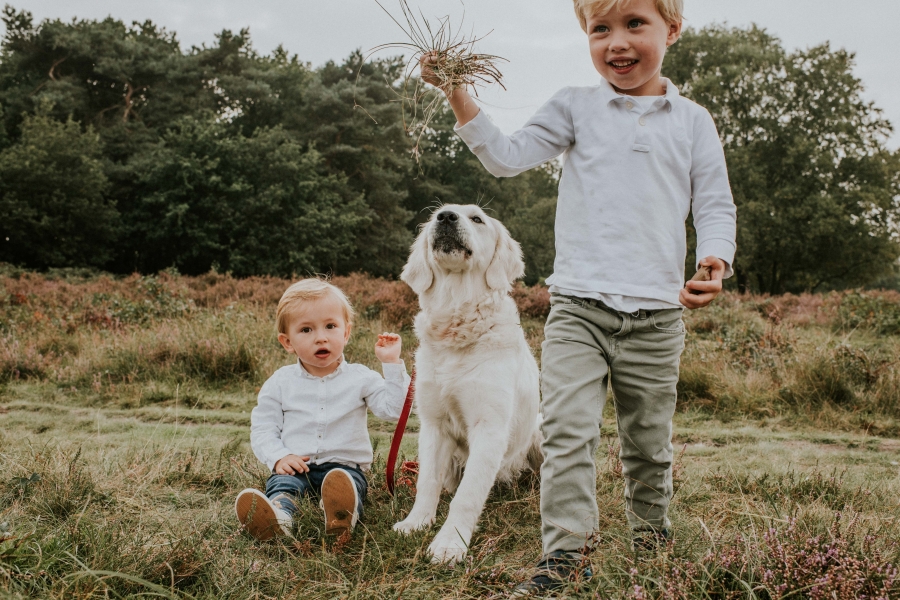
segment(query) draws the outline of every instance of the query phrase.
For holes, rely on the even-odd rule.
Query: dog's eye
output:
[[[475,223],[482,224],[483,222],[483,221],[480,217],[476,216],[475,216],[471,218]]]

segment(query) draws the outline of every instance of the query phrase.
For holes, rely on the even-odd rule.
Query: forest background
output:
[[[493,179],[452,132],[452,112],[442,110],[424,138],[421,163],[414,160],[403,116],[414,108],[403,97],[405,63],[401,56],[366,60],[362,51],[315,68],[280,47],[268,56],[254,52],[248,31],[222,31],[213,45],[183,49],[174,34],[148,22],[129,25],[114,19],[35,23],[30,13],[6,5],[2,17],[6,30],[0,49],[0,261],[31,269],[87,268],[123,274],[171,270],[190,275],[214,271],[241,276],[363,272],[388,278],[398,275],[417,227],[437,203],[486,203],[522,244],[527,263],[526,284],[539,282],[551,273],[558,162],[510,179]],[[715,118],[726,152],[739,218],[738,243],[741,249],[732,288],[767,293],[818,291],[859,286],[897,288],[900,247],[900,151],[891,152],[885,143],[892,128],[875,105],[862,99],[862,82],[853,75],[853,53],[823,45],[791,52],[763,29],[716,26],[687,31],[667,56],[664,71],[688,97],[708,108]]]

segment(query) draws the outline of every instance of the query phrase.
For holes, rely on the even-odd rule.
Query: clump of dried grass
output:
[[[438,19],[436,24],[431,23],[420,13],[418,18],[405,0],[399,0],[402,16],[398,19],[379,2],[375,0],[408,37],[409,41],[382,44],[371,49],[369,56],[383,50],[394,48],[412,52],[408,62],[401,99],[403,108],[403,124],[408,134],[415,142],[412,152],[417,161],[421,155],[421,140],[429,131],[429,126],[443,106],[443,99],[440,94],[426,88],[421,80],[413,77],[413,73],[421,58],[431,55],[431,70],[440,83],[437,87],[449,94],[455,89],[471,87],[477,97],[477,87],[496,83],[503,87],[502,74],[497,65],[498,61],[507,62],[504,58],[494,55],[474,52],[474,45],[483,39],[472,34],[466,35],[461,32],[462,25],[455,28],[448,15]]]

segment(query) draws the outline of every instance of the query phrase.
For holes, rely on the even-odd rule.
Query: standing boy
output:
[[[599,526],[594,461],[608,381],[614,393],[625,484],[626,515],[635,549],[650,549],[669,540],[668,504],[672,496],[672,419],[675,408],[680,355],[684,346],[683,306],[693,309],[708,305],[722,289],[722,278],[731,276],[735,247],[735,212],[722,149],[713,120],[705,109],[680,96],[675,86],[660,74],[666,48],[678,40],[682,26],[683,0],[574,0],[575,12],[588,37],[591,58],[602,79],[597,87],[565,88],[552,97],[520,131],[506,137],[475,104],[465,89],[444,89],[458,121],[456,131],[492,175],[512,176],[564,154],[556,220],[556,259],[550,279],[551,305],[542,351],[542,405],[545,460],[541,472],[542,557],[534,576],[516,590],[523,595],[562,588],[569,580],[591,577],[584,554]],[[711,267],[712,281],[683,283],[686,248],[685,220],[692,209],[697,235],[697,265]],[[421,60],[424,81],[440,85],[430,68],[437,57],[429,54]]]
[[[251,413],[251,445],[255,455],[273,472],[267,481],[265,494],[253,488],[242,491],[236,499],[235,508],[239,520],[254,537],[263,540],[288,533],[299,499],[308,494],[319,495],[325,518],[325,534],[340,534],[352,530],[362,512],[367,489],[366,471],[372,462],[373,452],[367,429],[367,408],[379,417],[394,421],[399,419],[410,380],[401,359],[401,340],[399,334],[381,333],[375,346],[376,357],[382,362],[384,377],[362,365],[346,363],[343,351],[351,333],[353,311],[344,293],[334,285],[316,278],[296,282],[286,290],[277,306],[276,321],[279,341],[286,350],[297,357],[297,362],[276,371],[260,389],[257,405]]]

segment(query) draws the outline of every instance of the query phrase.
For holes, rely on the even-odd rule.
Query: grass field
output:
[[[403,538],[389,528],[412,507],[413,489],[402,484],[395,499],[385,490],[384,462],[393,424],[369,420],[376,453],[365,520],[349,538],[325,538],[320,510],[310,501],[296,522],[293,538],[261,545],[239,531],[232,507],[236,492],[248,486],[262,487],[267,474],[249,450],[249,417],[258,387],[273,370],[289,361],[272,332],[273,307],[287,283],[277,279],[238,280],[215,274],[192,278],[169,275],[120,279],[74,273],[32,274],[0,270],[0,598],[500,598],[529,571],[540,551],[538,480],[533,476],[492,492],[466,563],[452,569],[429,564],[426,548],[437,529]],[[669,550],[638,557],[629,550],[613,410],[608,407],[598,462],[597,490],[602,522],[593,555],[594,580],[566,592],[572,598],[839,598],[900,598],[900,296],[891,293],[847,292],[841,294],[770,297],[724,295],[711,308],[685,316],[690,334],[683,361],[676,435],[675,496],[671,512],[676,542]],[[354,276],[335,281],[348,291],[359,314],[347,357],[374,367],[373,337],[382,330],[400,330],[408,363],[416,343],[409,324],[417,303],[404,284]],[[546,290],[520,287],[516,292],[528,338],[538,352],[547,306]],[[416,423],[412,418],[402,453],[414,459]],[[447,513],[444,499],[437,522]]]

